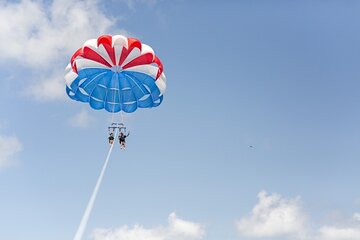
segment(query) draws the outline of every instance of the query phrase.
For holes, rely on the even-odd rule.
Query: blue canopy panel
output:
[[[123,111],[129,113],[133,112],[138,108],[149,108],[159,106],[163,99],[159,89],[155,83],[155,79],[147,74],[131,71],[127,71],[115,72],[109,69],[91,68],[87,68],[79,71],[76,79],[71,83],[70,88],[66,86],[66,92],[71,99],[83,102],[89,102],[89,105],[94,109],[104,109],[109,112],[116,112]]]

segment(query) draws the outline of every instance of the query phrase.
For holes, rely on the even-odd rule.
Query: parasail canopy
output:
[[[129,113],[136,111],[139,108],[148,108],[155,107],[161,104],[166,87],[166,79],[161,61],[155,54],[151,47],[134,38],[129,38],[119,35],[103,35],[96,39],[91,39],[85,42],[82,47],[75,52],[65,70],[66,92],[71,99],[83,102],[88,102],[92,109],[104,109],[109,112],[116,112],[123,111]]]

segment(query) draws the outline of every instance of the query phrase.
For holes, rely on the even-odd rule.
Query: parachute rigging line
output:
[[[112,114],[112,118],[111,123],[115,122],[114,121],[115,111],[115,94],[113,94],[113,105]],[[117,77],[117,75],[113,75],[116,76],[116,80],[118,80]],[[120,94],[120,90],[119,88],[119,92]]]
[[[124,123],[124,118],[122,110],[120,113],[121,117],[121,123]]]
[[[114,144],[111,144],[110,148],[108,153],[104,164],[96,184],[94,188],[93,192],[87,206],[80,223],[74,238],[74,240],[81,240],[84,232],[86,228],[90,215],[92,211],[93,207],[95,201],[100,187],[102,182],[103,177],[105,173],[112,151]],[[115,131],[115,139],[117,136],[117,131]]]

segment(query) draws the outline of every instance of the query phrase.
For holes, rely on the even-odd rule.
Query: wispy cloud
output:
[[[25,90],[24,88],[23,93],[28,96],[32,96],[35,100],[43,101],[50,100],[56,100],[65,99],[66,97],[65,86],[63,77],[63,73],[62,69],[55,69],[51,71],[50,71],[47,76],[42,75],[39,79],[38,77],[37,83],[29,85]]]
[[[204,228],[201,224],[181,219],[177,217],[175,213],[171,213],[168,218],[168,226],[166,227],[161,226],[152,228],[145,228],[140,225],[134,225],[133,227],[123,226],[119,228],[115,229],[98,229],[94,230],[92,236],[94,240],[192,240],[201,239],[205,236],[205,232]]]
[[[16,154],[17,154],[22,151],[23,148],[21,143],[17,137],[15,136],[1,136],[0,134],[0,170],[16,164],[17,163]]]
[[[353,215],[353,219],[360,222],[360,213],[354,213]]]
[[[74,127],[85,128],[89,127],[89,126],[95,122],[95,119],[92,117],[91,116],[87,110],[84,109],[82,110],[73,116],[69,119],[69,124]]]
[[[96,0],[81,1],[79,0],[54,0],[50,2],[45,1],[27,0],[19,1],[0,1],[0,40],[3,44],[0,45],[0,61],[11,61],[18,66],[17,69],[28,69],[27,77],[19,80],[24,81],[32,81],[32,87],[25,91],[34,96],[39,100],[48,100],[61,98],[65,95],[59,93],[64,91],[64,84],[60,84],[63,80],[63,71],[72,54],[89,38],[95,38],[99,35],[108,33],[111,28],[115,26],[117,19],[112,18],[103,12],[99,6],[100,1]]]
[[[129,9],[134,10],[136,10],[136,6],[137,4],[142,5],[146,4],[147,6],[151,7],[157,4],[158,0],[117,0],[124,3],[125,3]]]

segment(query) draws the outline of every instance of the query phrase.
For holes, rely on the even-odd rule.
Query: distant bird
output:
[[[254,146],[250,145],[249,144],[249,148],[254,148]]]

